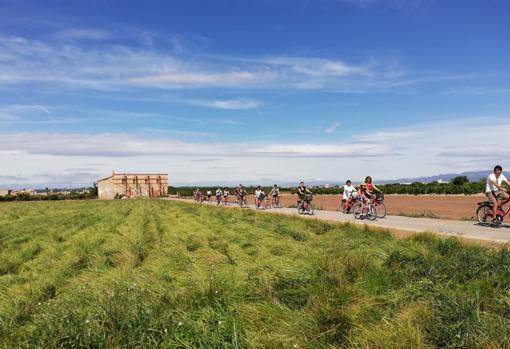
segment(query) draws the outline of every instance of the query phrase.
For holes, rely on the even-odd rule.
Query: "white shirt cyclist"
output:
[[[495,186],[494,183],[497,183],[500,187],[504,181],[508,183],[508,182],[507,178],[501,173],[499,177],[497,178],[495,174],[493,173],[487,177],[486,189],[486,193],[493,192],[497,193],[501,190]]]
[[[344,200],[348,200],[348,199],[352,194],[352,193],[356,191],[355,187],[351,184],[352,185],[344,185],[343,194],[343,198]]]

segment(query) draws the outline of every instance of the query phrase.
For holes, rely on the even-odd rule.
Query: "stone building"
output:
[[[10,195],[11,191],[7,189],[0,189],[0,196],[5,196]]]
[[[99,199],[113,199],[116,197],[157,197],[168,196],[168,174],[119,174],[113,173],[112,176],[97,181],[98,195]]]

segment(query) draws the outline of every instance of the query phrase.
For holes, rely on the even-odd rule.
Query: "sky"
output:
[[[116,1],[43,1],[0,0],[0,188],[83,187],[114,172],[168,173],[170,185],[294,183],[301,180],[340,183],[348,179],[359,181],[370,174],[374,181],[491,169],[497,164],[510,167],[510,0],[300,0]]]

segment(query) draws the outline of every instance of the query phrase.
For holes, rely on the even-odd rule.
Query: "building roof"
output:
[[[96,182],[107,180],[115,176],[168,176],[168,174],[156,173],[114,173],[108,177],[100,179]]]

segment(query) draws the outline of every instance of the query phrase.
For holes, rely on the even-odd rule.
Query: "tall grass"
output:
[[[0,205],[0,344],[6,348],[26,347],[67,348],[85,347],[104,348],[166,347],[171,348],[458,348],[504,348],[510,346],[510,254],[506,249],[490,250],[476,246],[466,246],[455,240],[424,234],[401,240],[353,226],[231,209],[152,200],[10,203]]]

